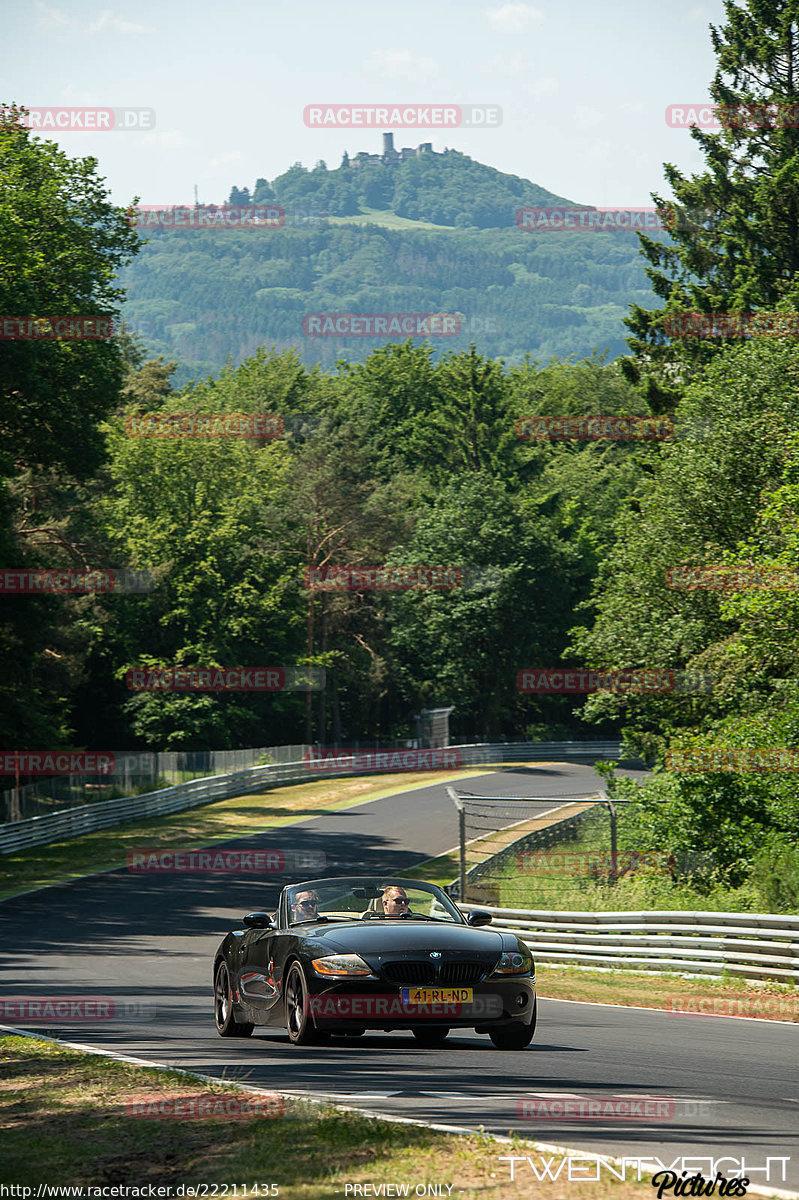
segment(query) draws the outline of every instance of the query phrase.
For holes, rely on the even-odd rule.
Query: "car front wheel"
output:
[[[216,973],[214,987],[214,1012],[216,1028],[221,1037],[248,1037],[253,1033],[254,1025],[248,1022],[238,1022],[234,1015],[232,989],[228,967],[225,962],[220,962]]]
[[[285,983],[285,1022],[290,1041],[296,1045],[320,1044],[329,1040],[329,1033],[317,1030],[314,1025],[309,1012],[308,989],[304,974],[299,963],[295,962],[291,967]]]

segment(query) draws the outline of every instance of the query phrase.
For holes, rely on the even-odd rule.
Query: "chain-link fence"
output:
[[[650,889],[712,866],[712,855],[693,852],[674,853],[645,844],[634,805],[620,804],[611,809],[604,796],[546,798],[476,796],[451,788],[447,789],[459,812],[460,879],[457,890],[463,901],[498,907],[532,910],[592,911],[612,908],[632,883]]]
[[[157,789],[185,782],[195,778],[224,774],[262,764],[300,762],[307,747],[302,745],[220,750],[156,752],[123,752],[111,755],[112,770],[101,774],[46,777],[0,793],[0,824],[44,815],[100,801],[149,793]]]

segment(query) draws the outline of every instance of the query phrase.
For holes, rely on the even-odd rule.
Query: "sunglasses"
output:
[[[392,897],[389,902],[399,904],[407,905],[408,901],[406,897]]]
[[[296,906],[305,908],[308,907],[316,907],[317,902],[313,900],[306,900],[297,902]]]

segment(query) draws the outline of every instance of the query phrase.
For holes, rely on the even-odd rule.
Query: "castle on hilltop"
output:
[[[355,155],[351,160],[345,150],[342,160],[342,166],[380,165],[395,165],[411,158],[429,154],[436,154],[440,156],[444,152],[435,152],[431,142],[423,143],[416,148],[405,147],[400,150],[395,149],[393,132],[383,133],[383,155],[372,154],[362,151]]]

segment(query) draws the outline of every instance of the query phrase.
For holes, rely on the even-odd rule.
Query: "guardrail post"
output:
[[[466,902],[466,835],[465,810],[463,806],[459,806],[459,833],[460,885],[459,898],[461,902]]]

